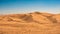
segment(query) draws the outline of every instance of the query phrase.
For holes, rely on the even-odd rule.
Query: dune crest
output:
[[[52,14],[46,13],[36,12],[32,12],[34,13],[21,14],[13,14],[9,15],[11,14],[7,15],[1,15],[0,18],[0,34],[60,34],[60,14]]]

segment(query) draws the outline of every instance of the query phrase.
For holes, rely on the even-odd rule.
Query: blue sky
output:
[[[55,13],[60,13],[60,0],[0,0],[0,14],[7,14],[20,13],[25,13],[37,11],[42,12]]]

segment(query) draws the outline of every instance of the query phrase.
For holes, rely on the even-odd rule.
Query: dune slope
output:
[[[11,14],[7,15],[4,15],[0,16],[0,34],[60,34],[60,14],[52,14],[46,13],[34,12],[35,13],[22,14],[13,14],[9,15]]]

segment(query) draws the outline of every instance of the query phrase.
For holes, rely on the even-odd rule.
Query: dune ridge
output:
[[[4,15],[0,15],[0,34],[60,34],[60,14],[52,14],[46,13],[36,12],[32,12],[34,13],[21,14],[12,14]]]

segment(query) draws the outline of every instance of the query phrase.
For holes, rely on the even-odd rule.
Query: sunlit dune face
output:
[[[11,14],[7,15],[4,15],[0,16],[0,34],[60,34],[60,14],[52,14],[46,13],[34,12],[34,13],[20,14],[13,14],[9,15]]]

